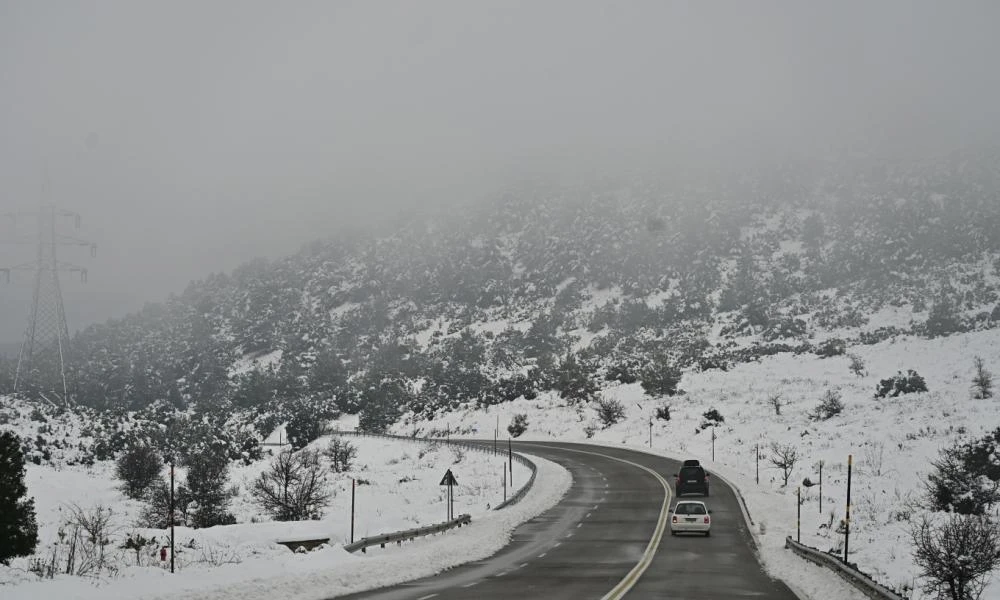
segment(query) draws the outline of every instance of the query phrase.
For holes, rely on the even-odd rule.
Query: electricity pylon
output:
[[[47,399],[49,394],[60,396],[62,403],[68,404],[71,400],[67,378],[67,364],[69,353],[69,336],[59,280],[59,272],[79,272],[82,282],[87,280],[87,268],[60,261],[57,256],[58,246],[88,246],[92,257],[96,255],[96,245],[81,239],[57,233],[56,222],[59,217],[68,217],[74,220],[76,228],[80,227],[81,217],[78,213],[60,209],[52,205],[41,205],[37,210],[3,213],[16,222],[20,218],[36,219],[37,235],[33,238],[14,238],[13,243],[35,245],[37,249],[35,261],[0,269],[8,283],[11,271],[34,271],[34,286],[29,319],[19,354],[13,392],[35,393]]]

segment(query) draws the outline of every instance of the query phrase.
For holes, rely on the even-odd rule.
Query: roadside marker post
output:
[[[447,507],[447,520],[449,521],[453,519],[453,487],[458,484],[452,472],[449,468],[444,475],[439,485],[444,485],[448,486],[447,497],[446,501]]]

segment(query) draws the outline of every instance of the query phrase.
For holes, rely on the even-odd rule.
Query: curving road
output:
[[[680,467],[676,461],[619,448],[556,442],[515,442],[515,450],[544,457],[566,467],[573,475],[573,484],[564,498],[553,508],[516,528],[511,543],[488,560],[473,562],[424,579],[346,597],[385,600],[521,599],[660,598],[675,600],[726,600],[738,598],[798,599],[784,584],[768,577],[759,565],[735,493],[716,479],[707,502],[713,512],[712,537],[670,536],[666,513],[673,498],[672,475]]]

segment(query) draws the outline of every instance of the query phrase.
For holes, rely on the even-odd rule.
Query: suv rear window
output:
[[[704,469],[701,467],[683,467],[680,471],[679,477],[683,480],[701,480],[704,476]]]

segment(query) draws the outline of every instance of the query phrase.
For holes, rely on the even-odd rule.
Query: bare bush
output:
[[[156,537],[147,538],[137,531],[131,531],[128,535],[120,548],[124,550],[134,551],[135,555],[135,566],[143,566],[143,556],[150,556],[154,555],[156,550],[160,545]]]
[[[879,441],[867,444],[864,449],[864,461],[871,475],[878,477],[882,476],[885,446],[884,442]]]
[[[865,377],[868,373],[866,366],[863,360],[860,356],[851,353],[849,356],[850,362],[849,369],[856,377]]]
[[[776,417],[781,415],[781,408],[787,404],[780,393],[769,395],[768,400],[768,404],[774,409]]]
[[[775,442],[770,445],[771,452],[770,461],[774,467],[782,471],[783,482],[783,486],[787,486],[790,477],[798,458],[797,451],[795,447],[789,444],[785,445]]]
[[[1000,565],[1000,528],[995,520],[986,516],[950,514],[940,522],[934,523],[926,515],[911,527],[914,561],[920,569],[923,580],[923,590],[934,598],[953,600],[975,600],[979,598],[987,582],[988,574]]]
[[[972,384],[972,396],[976,399],[985,399],[993,397],[992,387],[993,387],[992,373],[986,369],[983,359],[977,356],[974,360],[975,373]]]
[[[107,570],[109,566],[107,550],[111,542],[111,538],[117,531],[113,510],[109,507],[99,504],[89,508],[82,508],[75,504],[69,506],[69,511],[60,528],[60,543],[65,546],[66,556],[65,573],[81,576],[96,576]]]
[[[330,461],[332,470],[337,473],[342,473],[350,470],[354,459],[357,454],[357,449],[354,445],[347,441],[338,437],[334,437],[327,447],[325,452]]]
[[[289,450],[283,450],[276,458],[268,470],[264,471],[251,485],[250,492],[254,502],[278,521],[286,521],[320,518],[322,509],[330,502],[331,494],[327,488],[326,476],[318,460],[318,452],[305,450],[294,453]]]

